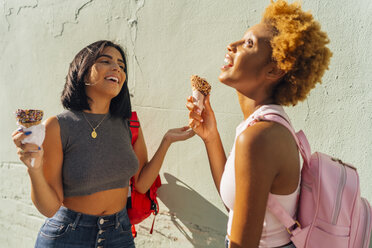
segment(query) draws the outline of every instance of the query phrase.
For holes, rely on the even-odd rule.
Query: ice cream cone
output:
[[[18,109],[15,114],[16,114],[17,123],[19,127],[24,131],[22,132],[30,132],[30,135],[29,135],[21,141],[24,144],[28,143],[32,143],[37,145],[40,147],[42,144],[44,140],[45,136],[45,127],[41,122],[41,121],[43,117],[43,111],[41,110],[26,110]],[[31,165],[33,168],[35,160],[33,157],[31,160]]]
[[[16,114],[16,118],[19,125],[21,125],[26,128],[40,124],[43,117],[43,111],[41,110],[31,110],[33,109],[28,110],[18,109],[15,114]]]
[[[204,103],[203,103],[205,96],[206,96],[210,93],[211,89],[211,87],[209,83],[203,78],[200,77],[196,75],[192,75],[191,78],[191,83],[192,89],[193,103],[201,110],[205,109],[204,108]]]

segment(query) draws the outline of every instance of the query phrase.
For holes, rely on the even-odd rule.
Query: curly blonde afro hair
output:
[[[306,98],[310,90],[314,88],[316,83],[321,83],[321,79],[325,71],[328,67],[332,53],[326,46],[329,42],[327,34],[321,30],[320,24],[314,20],[311,13],[302,11],[300,4],[296,3],[290,4],[283,0],[279,0],[275,2],[271,0],[271,4],[266,9],[263,15],[262,22],[273,27],[274,31],[274,36],[271,41],[272,51],[272,59],[276,61],[278,67],[286,73],[282,80],[279,82],[274,91],[274,98],[277,104],[288,106],[289,105],[295,105]]]

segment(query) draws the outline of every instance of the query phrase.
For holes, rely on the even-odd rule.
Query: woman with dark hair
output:
[[[266,207],[269,195],[278,201],[290,215],[295,218],[299,193],[300,173],[299,152],[294,138],[288,129],[277,123],[266,121],[260,121],[262,114],[269,112],[278,113],[289,121],[282,106],[295,105],[306,98],[311,90],[321,79],[330,62],[331,52],[326,46],[329,42],[327,35],[321,31],[319,23],[315,21],[310,13],[302,11],[299,4],[289,4],[283,0],[277,0],[268,6],[260,23],[249,28],[241,39],[228,45],[225,60],[226,64],[222,66],[219,81],[237,90],[238,98],[245,120],[236,128],[235,141],[229,157],[226,158],[217,127],[216,121],[208,96],[205,101],[205,108],[202,113],[193,103],[191,96],[186,103],[190,112],[190,126],[204,141],[207,151],[214,181],[224,203],[229,210],[229,218],[227,228],[226,247],[293,247],[290,241],[290,236],[285,227]]]
[[[22,144],[21,141],[29,134],[19,130],[13,133],[13,140],[17,147],[20,159],[27,166],[32,186],[32,200],[39,211],[48,218],[39,232],[35,247],[135,247],[126,210],[129,180],[134,175],[137,192],[145,193],[156,179],[169,146],[174,142],[190,138],[194,133],[186,127],[169,130],[164,136],[158,149],[152,159],[148,162],[146,146],[141,128],[139,130],[138,137],[132,148],[131,141],[131,134],[128,124],[128,119],[131,115],[131,106],[128,85],[126,57],[121,47],[109,41],[102,40],[94,43],[81,50],[71,63],[62,95],[62,104],[66,110],[59,115],[49,118],[46,122],[45,139],[42,148],[32,144]],[[31,167],[31,159],[35,160]]]

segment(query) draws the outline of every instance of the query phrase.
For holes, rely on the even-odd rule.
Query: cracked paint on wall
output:
[[[23,9],[31,8],[33,9],[38,7],[38,0],[36,0],[34,5],[24,5],[19,7],[17,12],[17,16],[21,11]]]
[[[130,1],[130,3],[131,8],[132,12],[130,18],[127,20],[129,25],[131,29],[131,34],[133,44],[134,43],[136,42],[137,34],[137,28],[138,16],[137,16],[140,9],[144,7],[145,3],[145,0],[134,0]]]
[[[138,25],[138,12],[139,12],[141,8],[143,8],[145,4],[145,0],[131,0],[130,3],[131,9],[130,7],[131,12],[130,16],[127,20],[131,35],[132,49],[132,64],[135,65],[138,70],[136,70],[132,73],[133,79],[133,87],[130,88],[130,94],[133,95],[135,94],[136,83],[136,79],[138,74],[143,75],[143,71],[142,70],[136,54],[136,44]]]
[[[57,37],[62,36],[65,28],[66,23],[67,24],[77,24],[78,22],[78,18],[80,13],[83,9],[91,4],[94,0],[90,0],[84,3],[77,9],[75,11],[74,19],[71,21],[65,21],[61,24],[61,28],[60,32],[54,35],[54,37]]]

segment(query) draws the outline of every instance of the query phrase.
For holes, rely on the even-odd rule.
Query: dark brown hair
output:
[[[110,109],[110,113],[112,116],[121,117],[125,119],[129,118],[131,115],[131,105],[128,87],[128,80],[126,56],[122,48],[118,45],[106,40],[100,40],[89,45],[84,48],[78,53],[70,64],[69,70],[61,97],[62,104],[65,109],[79,111],[86,110],[90,110],[89,101],[90,100],[85,91],[85,78],[90,69],[97,59],[102,53],[105,47],[113,47],[119,51],[123,58],[125,66],[124,70],[126,75],[126,79],[122,88],[118,95],[111,100]]]

